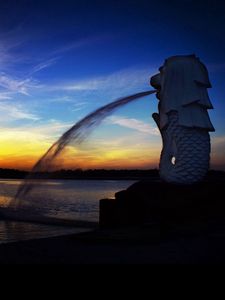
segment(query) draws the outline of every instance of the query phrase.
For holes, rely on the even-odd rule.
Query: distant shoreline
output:
[[[160,178],[156,177],[108,177],[104,178],[100,177],[80,178],[54,178],[48,177],[50,178],[44,178],[44,180],[76,180],[80,181],[84,180],[91,181],[118,181],[122,180],[135,181],[151,179],[152,180],[157,180]],[[0,180],[24,180],[27,178],[6,178],[0,177]],[[43,180],[43,178],[36,178],[34,179],[29,179],[32,180]]]
[[[79,169],[71,170],[67,170],[61,169],[63,170],[59,170],[51,172],[38,172],[33,174],[32,179],[64,179],[73,180],[71,179],[80,180],[138,180],[148,178],[159,178],[159,173],[157,169],[144,170],[138,169],[131,170],[123,169],[119,170],[113,169],[105,170],[107,169],[91,169],[85,170]],[[0,168],[0,179],[24,179],[31,174],[29,171],[25,171],[14,169],[4,169]]]
[[[136,180],[155,179],[159,179],[159,173],[158,169],[151,169],[147,170],[139,169],[133,169],[129,170],[125,169],[92,169],[84,170],[80,169],[70,170],[66,170],[62,169],[64,170],[59,170],[51,172],[43,172],[35,173],[31,179],[48,179],[55,180],[59,179],[64,180]],[[25,179],[30,173],[29,171],[25,171],[14,169],[6,169],[0,168],[0,179]],[[225,178],[225,171],[214,170],[210,170],[205,178],[216,179]]]

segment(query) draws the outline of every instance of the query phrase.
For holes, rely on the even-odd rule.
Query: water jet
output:
[[[154,90],[142,92],[118,99],[104,106],[89,114],[84,118],[78,122],[63,134],[48,150],[37,162],[28,176],[19,187],[15,197],[11,201],[7,209],[1,210],[5,218],[24,220],[33,221],[42,223],[51,222],[55,224],[64,222],[64,220],[58,220],[55,218],[48,218],[44,215],[38,215],[41,213],[45,214],[44,208],[40,209],[36,212],[32,212],[32,204],[35,204],[33,208],[34,210],[37,200],[32,200],[32,192],[41,185],[41,183],[47,179],[45,174],[54,169],[56,160],[63,152],[68,145],[72,142],[76,145],[81,144],[90,134],[96,127],[100,125],[103,120],[119,108],[127,104],[154,93],[157,92]],[[75,221],[65,221],[65,224],[77,223]]]

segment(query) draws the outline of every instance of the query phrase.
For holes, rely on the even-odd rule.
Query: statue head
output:
[[[191,127],[195,127],[207,130],[208,131],[214,131],[213,125],[210,121],[207,110],[213,108],[208,95],[207,89],[211,87],[207,70],[203,63],[194,55],[188,55],[186,56],[174,56],[166,59],[163,65],[159,69],[160,72],[152,77],[150,83],[153,87],[157,89],[157,97],[159,100],[160,129],[163,129],[166,125],[168,121],[167,114],[171,111],[178,111],[179,123],[182,126]]]

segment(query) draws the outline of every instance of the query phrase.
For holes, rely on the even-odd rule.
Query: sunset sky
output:
[[[0,2],[0,168],[10,168],[29,169],[63,132],[91,111],[120,97],[150,89],[149,78],[156,73],[167,57],[174,55],[195,53],[207,66],[213,88],[208,92],[215,109],[209,112],[216,132],[211,134],[212,142],[211,167],[215,169],[225,169],[225,2],[217,0],[167,0],[122,0],[118,1],[78,0],[49,1],[11,0]],[[157,110],[157,101],[155,96],[149,96],[122,108],[105,120],[104,124],[93,133],[88,141],[78,149],[71,146],[69,158],[61,157],[64,166],[75,168],[157,168],[161,149],[161,138],[150,115]]]

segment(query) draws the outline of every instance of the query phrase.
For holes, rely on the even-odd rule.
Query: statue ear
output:
[[[195,103],[206,109],[210,109],[213,108],[210,100],[208,95],[207,88],[211,87],[206,67],[194,56],[188,56],[190,57],[173,58],[166,61],[164,72],[162,76],[161,82],[162,88],[161,92],[163,100],[161,104],[161,110],[167,113],[173,110],[177,110],[181,107],[185,107],[194,103]]]
[[[207,109],[212,109],[213,107],[208,95],[207,88],[211,88],[211,84],[209,78],[208,72],[206,68],[199,60],[200,59],[196,59],[192,61],[192,66],[190,65],[191,68],[189,69],[190,73],[188,77],[188,71],[186,74],[189,80],[185,81],[187,85],[185,86],[188,87],[189,85],[188,92],[186,89],[186,92],[189,97],[186,97],[184,92],[184,97],[182,102],[183,106],[188,105],[194,102],[196,102]],[[188,81],[191,80],[192,82]],[[184,76],[185,78],[185,73]]]
[[[194,77],[193,77],[196,82],[201,85],[207,88],[211,88],[212,87],[210,82],[208,72],[205,66],[199,61],[199,63],[195,63],[194,66]]]

